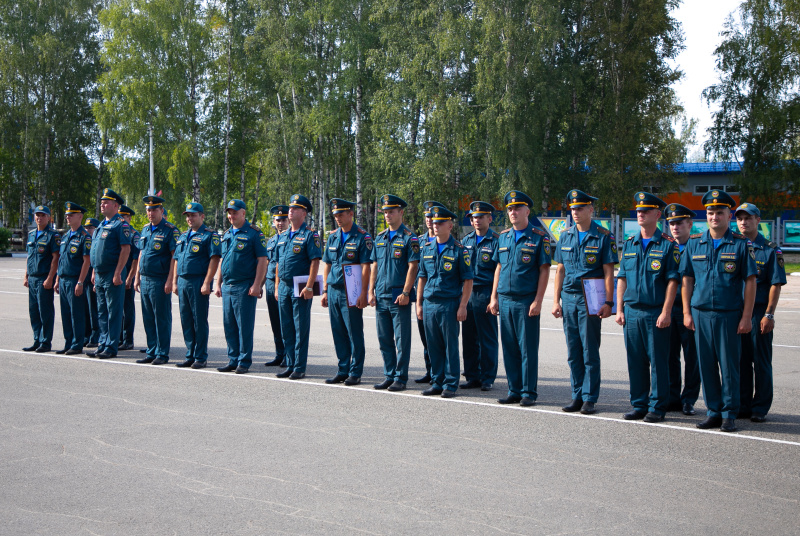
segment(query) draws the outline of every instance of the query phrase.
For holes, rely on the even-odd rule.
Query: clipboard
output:
[[[362,264],[344,264],[342,268],[345,284],[345,289],[349,308],[357,307],[357,301],[361,294],[362,290]]]
[[[599,311],[606,301],[605,278],[581,278],[583,292],[589,316],[599,316]],[[617,313],[617,286],[618,278],[614,277],[614,285],[612,314]]]
[[[307,286],[306,283],[308,282],[309,276],[308,275],[304,276],[293,276],[293,296],[297,298],[301,297],[300,291]],[[322,275],[317,275],[316,279],[313,285],[313,296],[321,296],[321,291],[323,284]]]

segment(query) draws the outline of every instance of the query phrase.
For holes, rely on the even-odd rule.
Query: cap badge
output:
[[[571,194],[573,198],[577,198],[578,195],[577,191],[572,191]]]
[[[716,198],[719,197],[719,191],[715,190],[714,189],[711,193],[712,197]]]
[[[187,204],[186,209],[187,210],[191,210],[192,206],[191,204]]]
[[[643,193],[639,193],[638,196],[640,200],[644,200],[645,198],[645,194]]]
[[[516,192],[512,191],[509,195],[511,198],[515,198],[516,196]]]

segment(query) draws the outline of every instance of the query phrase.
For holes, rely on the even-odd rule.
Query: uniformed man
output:
[[[572,389],[572,402],[561,409],[567,412],[596,413],[595,405],[598,398],[601,378],[599,349],[601,340],[601,320],[611,315],[614,302],[614,264],[618,263],[616,242],[612,233],[592,220],[596,199],[579,190],[571,190],[566,197],[575,225],[565,230],[556,245],[554,257],[558,264],[555,278],[553,315],[557,318],[562,318],[567,345]],[[582,284],[582,278],[605,279],[606,300],[598,315],[589,316]]]
[[[175,265],[172,261],[180,230],[164,217],[163,199],[157,196],[143,197],[149,223],[142,231],[139,241],[140,253],[140,260],[135,282],[135,289],[140,292],[143,325],[145,329],[147,344],[146,357],[139,359],[136,363],[150,363],[160,365],[168,362],[171,343],[172,321],[172,313],[171,296],[173,289]]]
[[[97,351],[86,352],[86,355],[103,359],[116,356],[122,321],[127,260],[130,254],[133,231],[128,223],[124,221],[118,213],[119,208],[125,201],[113,190],[105,188],[100,200],[101,212],[105,218],[94,232],[91,249],[91,262],[94,272],[92,276],[97,297],[99,326],[100,331]]]
[[[35,208],[34,213],[36,228],[29,232],[26,247],[28,255],[23,285],[28,288],[29,300],[29,312],[34,340],[33,344],[22,349],[24,351],[47,352],[51,351],[55,315],[54,306],[54,288],[59,260],[59,250],[61,243],[61,236],[51,227],[51,213],[49,207],[40,205]]]
[[[213,280],[218,270],[221,256],[220,238],[217,232],[206,227],[204,223],[205,215],[203,206],[198,202],[187,203],[183,213],[189,229],[178,238],[173,259],[174,267],[173,289],[179,300],[179,309],[184,340],[187,350],[184,361],[175,365],[179,367],[190,367],[200,369],[206,367],[209,332],[208,318],[209,302]]]
[[[444,398],[454,398],[459,385],[460,372],[459,341],[459,323],[467,319],[467,307],[473,287],[473,275],[469,252],[450,235],[457,215],[443,207],[436,206],[429,208],[436,238],[423,247],[419,278],[419,288],[417,298],[417,319],[423,319],[431,364],[431,387],[421,393],[426,396],[440,395]]]
[[[682,293],[685,327],[695,332],[704,399],[708,409],[707,418],[696,425],[700,429],[719,428],[726,433],[736,431],[735,419],[740,407],[740,367],[741,335],[749,333],[752,328],[752,315],[755,298],[757,269],[752,244],[745,236],[731,232],[729,227],[735,202],[728,193],[715,189],[706,193],[702,200],[706,210],[709,229],[705,232],[691,236],[681,257]]]
[[[288,367],[276,376],[281,378],[301,379],[305,376],[310,332],[310,312],[314,294],[313,287],[316,281],[322,254],[319,234],[305,225],[306,215],[313,210],[311,202],[303,195],[295,194],[290,197],[289,208],[289,217],[290,229],[282,234],[275,251],[277,257],[276,278],[276,298],[279,302],[282,333],[286,351]],[[298,288],[298,295],[295,297],[294,277],[307,276],[308,280],[305,285]]]
[[[407,204],[401,197],[386,193],[382,198],[382,209],[387,229],[377,235],[372,253],[373,268],[370,275],[369,304],[376,308],[376,322],[377,334],[384,365],[384,381],[374,385],[375,389],[387,389],[391,391],[402,391],[406,389],[411,347],[411,303],[417,299],[414,290],[419,264],[419,239],[403,224],[404,210]]]
[[[669,367],[670,389],[669,402],[667,411],[681,411],[685,415],[690,416],[696,414],[694,406],[699,396],[701,385],[696,345],[693,333],[683,325],[683,305],[681,295],[681,282],[679,281],[678,289],[675,301],[673,305],[670,329],[670,346]],[[670,231],[681,253],[683,252],[691,234],[695,213],[683,205],[677,204],[671,204],[663,211],[669,225]],[[683,349],[684,371],[682,384],[681,377],[681,365],[680,361],[681,349]]]
[[[740,232],[752,243],[757,267],[755,304],[752,319],[752,328],[749,334],[743,334],[740,369],[740,401],[739,418],[749,418],[753,422],[760,423],[765,421],[773,399],[772,348],[773,331],[775,323],[774,316],[781,293],[781,287],[787,283],[782,252],[778,245],[768,240],[758,231],[760,220],[760,210],[751,203],[743,203],[736,210],[735,214]]]
[[[498,330],[497,319],[489,309],[496,265],[494,254],[497,249],[499,235],[490,229],[494,207],[489,202],[475,201],[470,204],[470,218],[474,231],[464,236],[462,243],[469,253],[474,276],[472,293],[467,308],[467,319],[462,324],[462,344],[465,382],[459,386],[464,389],[479,388],[484,391],[490,391],[496,378],[498,366]]]
[[[672,309],[678,287],[680,252],[673,238],[659,230],[658,225],[665,202],[649,192],[639,192],[634,195],[635,208],[640,231],[625,241],[618,275],[616,323],[624,327],[624,338],[627,355],[632,410],[622,416],[627,420],[642,419],[646,422],[655,423],[663,421],[668,406],[669,394],[669,346]]]
[[[430,211],[431,207],[435,206],[444,207],[444,205],[436,201],[424,201],[423,206],[425,223],[427,231],[425,235],[420,238],[420,247],[424,247],[425,243],[436,241],[436,237],[434,233],[432,215]],[[426,374],[422,377],[414,380],[417,384],[431,383],[431,364],[424,326],[424,322],[418,319],[417,325],[421,340],[424,349],[423,354],[426,370]]]
[[[289,228],[288,215],[289,205],[276,205],[270,209],[276,234],[267,241],[267,249],[268,263],[266,285],[266,298],[271,329],[275,346],[276,355],[274,359],[265,363],[265,366],[287,366],[285,346],[282,337],[278,302],[276,298],[275,273],[277,265],[277,258],[274,254],[281,234]]]
[[[550,237],[543,231],[535,228],[529,221],[530,210],[533,205],[532,199],[522,192],[511,190],[503,197],[511,227],[500,234],[496,250],[492,257],[496,264],[489,310],[492,314],[501,316],[501,334],[508,387],[507,397],[497,400],[502,404],[518,403],[522,406],[533,406],[538,396],[538,359],[542,302],[549,277],[551,262]]]
[[[61,243],[57,276],[55,287],[60,296],[60,304],[62,325],[65,341],[65,347],[55,353],[59,354],[73,355],[82,353],[85,339],[85,319],[86,299],[84,295],[84,283],[89,272],[90,266],[91,237],[82,225],[83,214],[87,211],[83,207],[68,200],[65,204],[65,216],[69,229],[61,238]]]
[[[238,374],[247,373],[252,363],[253,342],[256,306],[261,295],[267,268],[266,238],[260,229],[250,224],[246,217],[246,205],[242,200],[234,199],[229,202],[226,208],[227,216],[231,226],[222,237],[220,266],[216,276],[216,297],[223,297],[223,321],[228,350],[229,363],[225,366],[216,369],[221,372],[234,371]]]
[[[85,329],[84,348],[97,348],[99,339],[99,324],[97,295],[95,291],[93,280],[93,271],[90,260],[90,266],[89,271],[83,285],[85,289],[84,295],[86,300],[85,315]],[[83,226],[86,230],[90,238],[93,237],[96,230],[100,225],[99,219],[89,217],[85,219]]]
[[[123,310],[123,316],[122,329],[119,344],[119,350],[130,350],[134,348],[133,339],[135,327],[135,292],[134,284],[138,270],[139,256],[139,244],[140,234],[136,229],[131,226],[132,232],[131,247],[131,251],[126,266],[127,274],[125,285],[125,300]],[[120,208],[119,213],[123,220],[131,225],[131,220],[135,213],[131,208],[123,204]]]
[[[355,203],[334,197],[330,202],[331,211],[338,227],[328,238],[322,255],[323,269],[323,292],[321,298],[321,305],[328,308],[335,349],[338,361],[338,370],[335,376],[325,381],[330,384],[344,382],[345,385],[354,386],[360,383],[364,365],[365,353],[363,326],[363,309],[368,303],[367,295],[369,284],[373,241],[369,234],[353,222]],[[354,278],[360,276],[361,282],[360,294],[354,306],[350,306],[348,289],[345,279],[352,270]]]

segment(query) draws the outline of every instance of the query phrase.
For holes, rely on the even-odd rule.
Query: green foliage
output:
[[[0,252],[4,252],[10,248],[11,244],[12,234],[11,230],[5,227],[0,227]]]

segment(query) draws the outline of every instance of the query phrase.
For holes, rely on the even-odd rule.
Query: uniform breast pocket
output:
[[[479,261],[484,264],[490,263],[492,259],[492,252],[483,250],[479,252],[478,257]]]
[[[139,246],[138,244],[139,249],[143,250],[146,248],[147,244],[149,241],[149,237],[141,236],[140,235],[139,242]],[[105,238],[103,237],[101,236],[101,238]]]
[[[646,271],[656,273],[661,271],[663,267],[664,263],[663,259],[659,258],[649,257],[647,261]]]
[[[509,253],[508,249],[505,249],[501,248],[498,252],[498,257],[500,265],[504,265],[508,263],[509,257]]]
[[[592,249],[592,250],[588,249],[583,252],[582,259],[584,266],[588,268],[597,268],[600,264],[599,251]]]
[[[242,252],[246,249],[248,241],[246,240],[245,240],[238,239],[233,242],[233,248],[235,252]]]
[[[404,257],[403,252],[403,248],[401,247],[392,247],[391,249],[392,253],[392,257],[393,259],[402,260]]]
[[[529,248],[521,248],[518,254],[519,262],[523,265],[528,265],[533,262],[534,250]]]
[[[626,271],[636,271],[637,258],[635,255],[628,257],[624,257],[622,263],[623,266]]]
[[[723,274],[732,275],[736,273],[739,266],[738,260],[734,259],[720,259],[718,263],[718,271]]]

